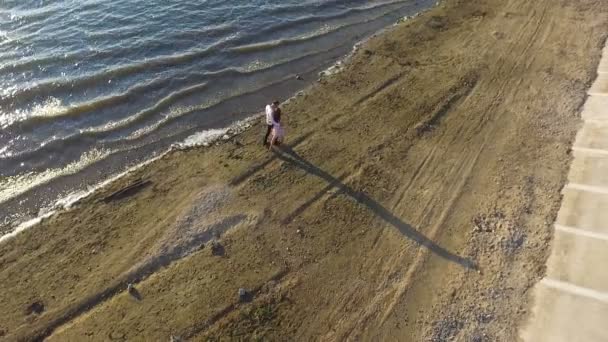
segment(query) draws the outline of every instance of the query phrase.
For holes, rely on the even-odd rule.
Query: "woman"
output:
[[[271,149],[274,145],[278,146],[283,142],[284,134],[284,130],[281,124],[281,110],[282,109],[278,108],[274,111],[273,116],[273,124],[270,144],[268,149]]]

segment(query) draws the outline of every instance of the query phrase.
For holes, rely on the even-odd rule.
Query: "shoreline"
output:
[[[262,124],[254,118],[250,128],[208,147],[177,149],[80,200],[69,210],[49,218],[0,244],[0,303],[0,335],[12,341],[45,338],[50,340],[167,339],[172,335],[194,340],[245,339],[288,340],[518,340],[519,328],[529,314],[533,286],[542,278],[552,239],[552,224],[558,212],[584,96],[595,75],[608,21],[608,2],[593,0],[561,7],[550,0],[483,0],[474,3],[450,0],[365,42],[338,74],[323,79],[283,106],[289,128],[286,146],[271,153],[259,146]]]

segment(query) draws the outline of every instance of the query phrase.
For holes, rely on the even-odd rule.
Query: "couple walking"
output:
[[[281,124],[281,110],[279,106],[279,101],[275,101],[271,104],[267,105],[265,109],[267,129],[264,137],[263,144],[264,146],[268,145],[270,150],[274,144],[278,146],[282,143],[284,136],[284,130]],[[269,143],[268,139],[269,136],[271,138]]]

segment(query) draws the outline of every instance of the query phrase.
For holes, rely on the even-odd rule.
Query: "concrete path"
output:
[[[582,113],[584,123],[578,134],[573,148],[574,158],[569,175],[568,183],[563,191],[564,197],[555,226],[555,232],[551,255],[547,263],[547,275],[535,288],[535,300],[531,318],[520,334],[524,341],[536,342],[547,341],[556,342],[565,341],[608,342],[608,43],[603,52],[597,79],[589,91],[589,96]]]

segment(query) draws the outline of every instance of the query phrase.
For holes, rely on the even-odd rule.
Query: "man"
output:
[[[268,143],[268,139],[272,131],[275,121],[274,122],[274,118],[275,110],[276,112],[279,108],[279,101],[275,100],[272,104],[266,105],[265,110],[267,128],[266,133],[264,137],[263,144],[265,147]]]

